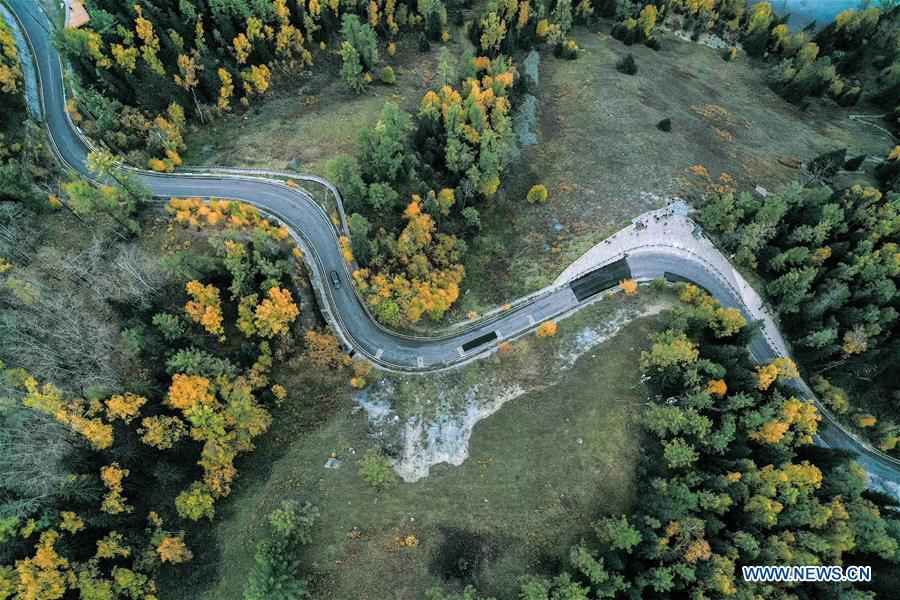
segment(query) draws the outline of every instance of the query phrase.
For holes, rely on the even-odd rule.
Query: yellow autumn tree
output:
[[[346,236],[343,235],[339,237],[339,243],[341,251],[342,256],[344,260],[347,264],[352,264],[354,259],[350,239]]]
[[[186,284],[186,290],[192,299],[186,303],[185,310],[190,319],[202,325],[206,331],[212,334],[220,335],[224,333],[220,294],[218,289],[212,284],[204,285],[195,279]]]
[[[144,418],[141,422],[141,426],[138,431],[143,443],[161,450],[172,448],[187,432],[186,426],[180,418],[173,416],[160,415]]]
[[[11,30],[1,18],[0,21],[0,91],[7,94],[17,94],[21,87],[22,75],[16,42]]]
[[[783,402],[780,413],[774,418],[764,423],[757,429],[749,434],[750,439],[766,444],[775,445],[785,440],[785,436],[791,432],[791,438],[799,443],[806,444],[812,443],[814,434],[816,434],[821,417],[812,403],[792,397]]]
[[[246,63],[252,48],[252,43],[242,31],[234,38],[232,43],[234,51],[238,64],[244,64]]]
[[[211,389],[211,382],[206,377],[176,373],[173,377],[165,402],[172,407],[187,413],[196,407],[212,406],[216,401]]]
[[[102,511],[114,515],[133,511],[133,507],[126,505],[125,498],[122,494],[123,490],[123,479],[129,475],[130,471],[119,467],[117,463],[113,463],[109,465],[102,467],[100,472],[102,482],[108,491],[104,497],[101,506]]]
[[[552,321],[546,321],[539,326],[536,331],[537,337],[543,338],[548,337],[552,337],[556,335],[558,328],[556,322]]]
[[[148,400],[144,397],[129,393],[114,395],[105,401],[107,412],[107,419],[112,420],[119,419],[123,421],[127,424],[139,415],[140,409]]]
[[[314,366],[322,368],[337,368],[349,365],[351,361],[350,357],[343,353],[336,337],[328,333],[320,333],[311,329],[305,333],[306,349],[304,357],[311,362]]]
[[[708,381],[706,391],[714,396],[723,397],[726,395],[728,389],[725,381],[720,379],[712,379]]]
[[[267,65],[262,64],[260,65],[251,65],[249,69],[241,71],[241,77],[243,81],[243,87],[246,94],[249,95],[253,94],[262,95],[268,90],[271,80],[271,71]]]
[[[85,525],[84,521],[75,513],[71,511],[62,511],[60,514],[60,521],[59,528],[72,534],[74,534],[83,529],[84,529]]]
[[[234,92],[233,76],[225,68],[219,68],[217,74],[221,84],[219,90],[217,102],[217,107],[224,112],[230,110],[230,102]]]
[[[632,296],[637,294],[638,289],[638,285],[635,279],[624,279],[619,282],[619,286],[627,296]]]
[[[373,369],[372,363],[362,359],[353,359],[352,366],[353,375],[350,380],[351,386],[357,389],[363,389],[368,383],[368,379]]]
[[[214,517],[214,498],[207,486],[199,482],[194,482],[188,490],[184,491],[177,496],[175,502],[177,512],[181,517],[196,521],[204,517],[210,520]]]
[[[140,5],[136,4],[134,6],[136,14],[135,23],[135,31],[138,37],[143,43],[141,47],[141,54],[148,66],[160,76],[165,76],[166,72],[164,67],[157,55],[160,49],[160,42],[154,30],[152,22],[142,16],[142,9]]]
[[[287,389],[281,384],[275,384],[271,386],[270,390],[275,398],[280,401],[284,400],[287,397],[288,393]]]
[[[782,379],[795,379],[799,377],[799,372],[795,363],[789,358],[781,357],[764,366],[757,367],[757,388],[763,391],[768,390],[771,385],[776,381]]]
[[[162,538],[157,547],[157,552],[162,562],[167,563],[178,564],[190,561],[194,557],[184,542],[183,535],[169,535]]]
[[[299,310],[289,290],[272,286],[268,291],[268,297],[257,305],[255,311],[254,323],[256,331],[261,337],[269,338],[288,332],[291,323],[299,316]]]
[[[141,441],[148,445],[161,450],[167,450],[176,444],[188,432],[182,420],[177,417],[172,417],[165,415],[159,415],[152,417],[147,417],[142,420],[138,433],[141,437]]]
[[[95,556],[100,559],[114,559],[118,557],[127,558],[131,553],[131,549],[126,543],[124,535],[114,530],[105,536],[97,541],[97,550]]]
[[[51,384],[46,383],[42,385],[33,377],[24,372],[20,379],[26,393],[22,401],[23,405],[53,417],[58,421],[84,437],[94,449],[101,450],[111,447],[113,440],[113,431],[112,426],[102,421],[98,416],[98,411],[94,410],[90,404],[80,400],[65,400],[60,390]]]
[[[861,428],[866,428],[874,426],[877,422],[877,418],[870,414],[866,413],[862,413],[854,416],[854,421],[857,426]]]
[[[17,588],[17,600],[57,600],[64,597],[72,574],[68,560],[59,555],[56,550],[55,545],[59,538],[59,533],[51,529],[41,534],[39,542],[35,548],[34,556],[16,562]]]

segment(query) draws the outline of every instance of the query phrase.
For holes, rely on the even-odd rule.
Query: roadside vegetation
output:
[[[838,192],[816,181],[807,186],[795,184],[763,200],[746,193],[723,192],[710,194],[702,205],[700,219],[706,230],[715,233],[740,266],[755,270],[763,278],[767,297],[781,317],[782,328],[794,343],[794,351],[823,400],[852,427],[860,429],[885,452],[897,451],[900,427],[895,418],[900,384],[897,378],[900,356],[898,332],[898,303],[900,223],[900,194],[894,191],[895,182],[888,177],[900,150],[887,157],[878,171],[884,175],[882,188],[857,184]],[[836,154],[837,164],[821,166],[826,171],[844,167],[843,153]]]
[[[822,417],[789,386],[801,374],[837,416],[886,452],[899,454],[900,146],[886,141],[900,124],[900,8],[847,11],[821,31],[791,31],[766,1],[747,8],[742,0],[516,0],[502,1],[86,0],[89,25],[53,34],[71,72],[70,117],[102,146],[88,165],[110,185],[94,185],[57,167],[43,128],[27,119],[20,54],[9,26],[0,20],[0,600],[297,600],[303,598],[572,600],[615,597],[841,599],[892,598],[900,587],[900,512],[896,499],[870,490],[865,472],[848,454],[812,445]],[[146,190],[113,167],[117,159],[165,173],[189,159],[314,172],[332,179],[344,197],[351,236],[339,240],[355,284],[380,322],[416,332],[479,314],[550,282],[567,263],[642,212],[678,195],[693,199],[700,221],[775,307],[798,359],[755,365],[745,349],[755,327],[692,285],[677,285],[678,304],[658,319],[642,318],[674,303],[668,284],[620,281],[620,292],[446,374],[390,375],[347,355],[323,324],[290,232],[247,204],[222,199],[172,198],[156,211]],[[872,583],[770,586],[744,583],[740,567],[753,564],[873,565]],[[464,430],[465,458],[457,467],[434,460],[408,478],[407,461]],[[386,423],[365,412],[371,398],[388,398]],[[850,107],[875,114],[866,123],[848,118]]]
[[[890,596],[898,580],[900,516],[893,498],[866,491],[866,474],[845,453],[811,445],[820,419],[813,404],[796,398],[785,382],[799,374],[788,358],[756,366],[746,348],[750,329],[695,286],[681,285],[681,304],[663,319],[660,330],[650,336],[651,348],[641,353],[640,366],[651,390],[651,400],[641,419],[648,437],[642,459],[636,506],[628,513],[593,520],[591,535],[572,547],[564,567],[556,576],[538,573],[521,581],[519,597],[530,600],[608,598],[624,595],[671,597],[701,594],[708,597],[824,598]],[[803,584],[784,586],[746,583],[742,578],[740,566],[756,564],[829,564],[833,563],[873,565],[872,584]],[[482,598],[472,587],[463,593],[433,591],[429,599]]]
[[[600,301],[559,322],[557,335],[540,338],[531,334],[506,346],[493,356],[448,373],[419,376],[383,375],[366,389],[362,399],[386,391],[401,423],[412,419],[426,426],[465,414],[472,396],[485,405],[509,388],[519,388],[522,394],[476,424],[469,445],[469,457],[460,465],[434,464],[428,476],[408,484],[382,466],[399,458],[405,438],[387,424],[375,425],[356,405],[359,397],[347,387],[335,389],[333,374],[312,369],[282,368],[289,387],[306,391],[276,411],[272,426],[252,456],[248,456],[232,495],[221,503],[222,520],[215,524],[208,549],[193,562],[208,565],[185,580],[169,581],[161,589],[167,598],[238,598],[256,564],[255,545],[268,539],[266,515],[287,499],[316,506],[320,515],[310,533],[313,539],[296,555],[303,560],[297,572],[309,581],[312,598],[392,598],[418,600],[437,583],[463,587],[472,583],[508,598],[518,579],[540,566],[564,560],[569,546],[590,532],[588,524],[599,511],[604,515],[627,511],[634,501],[634,477],[642,446],[638,417],[646,392],[627,367],[636,362],[656,321],[638,317],[671,303],[670,295],[641,290],[635,298],[614,297]],[[331,459],[338,461],[338,468],[325,468]]]

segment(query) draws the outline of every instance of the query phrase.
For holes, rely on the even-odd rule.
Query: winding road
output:
[[[526,334],[542,322],[567,315],[616,287],[619,280],[630,276],[645,282],[662,276],[672,280],[689,280],[706,289],[724,305],[739,308],[748,320],[761,321],[762,327],[749,348],[756,360],[763,362],[788,353],[787,345],[760,297],[678,206],[640,215],[633,224],[595,247],[570,266],[550,286],[467,325],[438,336],[422,337],[405,335],[386,329],[375,321],[356,291],[338,245],[337,234],[326,212],[305,191],[286,185],[271,174],[255,174],[234,169],[200,171],[188,168],[168,175],[124,167],[159,199],[180,196],[228,198],[250,203],[285,224],[302,249],[322,311],[349,351],[362,354],[383,369],[411,372],[429,372],[453,367],[494,349],[499,342]],[[50,41],[51,24],[35,0],[3,0],[11,9],[32,51],[42,113],[54,152],[63,164],[90,179],[86,161],[93,144],[74,126],[65,109],[66,96],[61,59]],[[797,393],[816,402],[824,419],[817,441],[824,445],[852,450],[869,473],[871,485],[900,498],[900,461],[882,454],[840,426],[801,380],[796,386]],[[337,287],[330,282],[331,272],[337,272],[343,284]],[[341,198],[330,184],[322,182],[332,190],[339,204]]]

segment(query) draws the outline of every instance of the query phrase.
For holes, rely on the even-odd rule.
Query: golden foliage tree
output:
[[[56,600],[61,598],[65,595],[71,575],[69,561],[58,554],[55,547],[59,537],[58,531],[50,530],[42,533],[39,542],[36,547],[34,556],[16,562],[17,590],[19,600]]]
[[[256,332],[264,338],[270,338],[288,332],[290,325],[299,316],[299,310],[294,302],[290,291],[282,288],[273,287],[268,290],[268,296],[256,306],[254,321]]]
[[[132,511],[133,507],[126,505],[125,498],[122,494],[123,490],[123,481],[129,474],[130,470],[120,468],[116,462],[112,464],[102,467],[100,472],[102,481],[104,485],[108,490],[102,501],[101,511],[114,515]]]
[[[114,395],[105,401],[107,413],[107,419],[112,420],[119,419],[123,421],[127,424],[139,415],[141,407],[147,403],[147,398],[130,393]]]
[[[185,304],[185,311],[191,320],[202,325],[207,332],[221,336],[224,332],[220,293],[214,284],[204,285],[195,279],[186,284],[186,290],[192,299]]]
[[[321,333],[311,329],[305,333],[306,349],[304,356],[310,363],[319,368],[329,368],[334,369],[349,365],[351,361],[350,357],[343,352],[336,337],[326,332]]]
[[[162,562],[167,563],[178,564],[190,561],[194,557],[185,543],[182,535],[170,535],[162,538],[158,544],[157,548],[157,552]]]
[[[632,296],[637,294],[638,288],[638,284],[636,280],[632,279],[624,279],[619,282],[619,286],[627,296]]]
[[[556,335],[558,328],[556,322],[552,321],[546,321],[539,326],[536,331],[537,337],[543,338],[548,337],[552,337]]]

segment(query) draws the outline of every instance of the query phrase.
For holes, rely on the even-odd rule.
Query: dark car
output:
[[[341,283],[339,275],[337,271],[331,271],[330,274],[330,278],[332,283],[335,288],[339,288],[341,287]]]

